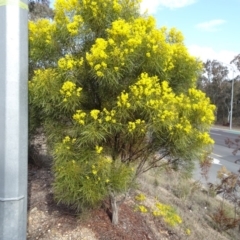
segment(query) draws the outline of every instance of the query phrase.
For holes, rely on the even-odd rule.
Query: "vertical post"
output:
[[[233,101],[234,87],[234,79],[232,79],[232,84],[231,99],[231,103],[230,118],[230,131],[232,128],[232,119],[233,105]]]
[[[233,106],[233,102],[234,88],[234,70],[232,66],[233,65],[228,65],[232,67],[232,84],[231,99],[231,103],[230,118],[230,124],[229,127],[230,125],[230,130],[232,130],[232,120]]]
[[[26,239],[27,227],[27,172],[28,120],[27,86],[28,72],[28,9],[27,0],[0,0],[0,92],[0,240],[22,240]]]

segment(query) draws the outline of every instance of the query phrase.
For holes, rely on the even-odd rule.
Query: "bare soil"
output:
[[[134,211],[134,197],[129,197],[125,203],[121,205],[119,213],[119,225],[113,226],[111,222],[111,212],[106,208],[100,208],[91,210],[87,215],[76,214],[76,212],[61,204],[57,204],[54,200],[52,187],[53,177],[51,170],[48,168],[41,168],[35,165],[29,164],[28,179],[28,191],[29,195],[28,200],[28,240],[38,239],[57,240],[113,240],[159,240],[170,239],[168,240],[185,239],[178,236],[173,232],[164,228],[164,224],[159,220],[139,212]]]

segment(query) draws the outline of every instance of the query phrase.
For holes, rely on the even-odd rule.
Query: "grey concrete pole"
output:
[[[28,129],[28,113],[27,90],[28,68],[28,9],[27,0],[0,0],[0,240],[22,240],[26,239],[27,233],[27,163]]]
[[[232,122],[233,108],[233,102],[234,88],[234,75],[235,71],[232,65],[231,64],[227,64],[232,70],[232,81],[231,96],[231,103],[230,118],[230,123],[229,127],[231,131],[232,129]]]
[[[232,78],[232,82],[231,97],[231,103],[230,118],[230,125],[229,126],[231,131],[232,127],[232,117],[233,113],[232,115],[233,111],[233,102],[234,88],[234,78]]]

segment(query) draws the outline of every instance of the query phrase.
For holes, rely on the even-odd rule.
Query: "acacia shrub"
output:
[[[210,150],[213,142],[208,133],[210,127],[214,120],[214,107],[202,92],[195,88],[198,74],[201,69],[201,63],[189,54],[184,44],[182,34],[175,29],[157,28],[154,17],[140,14],[138,0],[98,0],[94,1],[84,0],[57,0],[55,4],[55,13],[53,21],[41,20],[29,23],[30,60],[33,66],[32,77],[29,83],[30,123],[34,129],[40,125],[44,127],[54,159],[53,170],[55,175],[54,188],[55,197],[58,201],[74,206],[79,210],[85,207],[94,206],[103,200],[106,196],[110,196],[114,210],[117,216],[118,197],[119,193],[125,193],[132,185],[138,175],[150,169],[167,164],[181,164],[184,168],[192,164],[193,160],[202,159],[206,151]]]

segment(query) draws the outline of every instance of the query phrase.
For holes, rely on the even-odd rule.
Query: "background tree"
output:
[[[231,82],[232,72],[231,74],[232,68],[216,60],[210,61],[209,59],[204,65],[203,73],[199,78],[197,84],[197,88],[205,92],[210,99],[212,103],[216,105],[216,123],[227,124],[229,123],[229,116],[231,108],[232,80]],[[239,123],[237,120],[240,115],[239,98],[240,100],[240,86],[239,80],[235,73],[234,83],[233,104],[233,119],[235,124]]]
[[[234,93],[235,95],[234,100],[234,104],[233,119],[239,126],[240,122],[240,74],[239,76],[240,68],[240,54],[239,54],[230,62],[236,65],[236,69],[234,73],[235,78],[234,81],[235,90]]]
[[[53,11],[50,7],[50,1],[48,0],[29,0],[29,4],[28,2],[29,8],[29,19],[33,21],[36,21],[37,19],[44,18],[52,19],[53,17]]]
[[[236,66],[239,72],[240,70],[240,54],[238,54],[238,55],[234,57],[234,58],[231,62],[232,64],[233,62]]]
[[[32,66],[32,78],[29,83],[30,121],[33,131],[38,126],[43,126],[54,158],[53,170],[55,175],[54,192],[56,200],[80,209],[98,204],[109,195],[113,213],[112,220],[114,224],[118,224],[118,206],[121,201],[118,197],[122,193],[126,193],[140,174],[152,168],[163,166],[167,164],[188,169],[192,167],[194,160],[201,160],[206,151],[210,150],[213,142],[208,133],[210,127],[214,120],[214,107],[201,91],[196,90],[196,81],[202,65],[194,57],[190,56],[183,42],[183,35],[175,29],[157,28],[153,17],[146,15],[140,15],[138,0],[78,0],[56,0],[54,21],[43,19],[29,23],[30,59]]]
[[[228,75],[229,71],[227,66],[225,66],[221,63],[216,60],[210,61],[209,59],[204,65],[204,70],[202,76],[199,78],[198,83],[198,88],[205,92],[210,99],[213,104],[216,105],[216,121],[220,123],[226,124],[229,120],[229,115],[231,99],[231,82],[229,82]]]
[[[41,22],[42,26],[38,26],[45,28],[44,24],[47,22],[49,21],[47,20],[53,19],[54,13],[53,14],[53,9],[50,8],[50,1],[48,0],[30,0],[28,1],[29,11],[29,20],[33,22],[33,21],[42,20]],[[37,59],[32,56],[30,56],[29,63],[29,79],[31,79],[33,74],[33,70],[37,68],[38,67],[37,64],[38,64],[36,60]],[[41,58],[39,55],[35,56],[39,59]],[[43,53],[46,51],[44,50],[41,52]],[[42,58],[44,58],[44,55],[42,55]],[[45,46],[40,46],[43,47]]]

